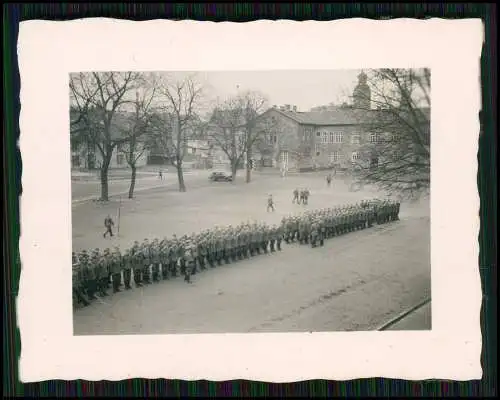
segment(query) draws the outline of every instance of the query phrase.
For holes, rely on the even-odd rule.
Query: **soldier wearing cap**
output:
[[[185,266],[183,270],[184,275],[184,279],[187,283],[191,283],[191,275],[194,270],[195,270],[196,256],[194,248],[195,246],[193,245],[189,242],[185,242],[185,244],[183,256],[185,260]]]
[[[93,252],[91,258],[91,263],[95,268],[96,276],[97,290],[100,295],[104,297],[108,295],[106,291],[107,286],[109,278],[107,268],[107,257],[109,254],[109,249],[105,249],[103,256],[101,256],[98,247]]]
[[[113,288],[113,292],[116,293],[121,291],[119,288],[121,284],[121,273],[123,265],[123,261],[121,253],[117,245],[115,247],[112,254],[110,260],[110,268],[112,275]]]
[[[90,304],[89,300],[85,296],[84,291],[85,293],[84,284],[84,275],[77,254],[74,252],[72,252],[72,271],[73,293],[73,298],[74,302],[86,306]]]
[[[176,235],[174,234],[171,241],[170,252],[170,275],[175,278],[178,274],[178,268],[179,254],[180,242]]]
[[[150,253],[152,265],[152,281],[156,283],[160,282],[160,250],[159,241],[156,237],[151,244],[150,247]]]
[[[151,259],[151,248],[149,240],[146,237],[141,245],[141,251],[143,255],[142,262],[143,260],[142,269],[142,280],[144,284],[151,284],[151,268],[150,270],[152,260]]]
[[[122,257],[122,261],[123,275],[124,285],[126,290],[130,290],[131,288],[131,277],[132,273],[133,261],[131,253],[131,249],[126,249],[126,250]]]
[[[138,241],[135,241],[131,250],[131,255],[133,268],[134,278],[134,282],[136,287],[143,287],[142,281],[143,267],[143,255]]]
[[[86,289],[87,295],[90,300],[94,300],[96,299],[95,295],[97,288],[95,270],[94,266],[90,263],[90,258],[86,250],[82,250],[79,256],[79,261],[80,267],[82,274],[82,279],[84,288]]]
[[[316,220],[313,220],[311,225],[310,234],[310,239],[311,247],[313,247],[313,248],[317,246],[317,242],[319,237],[319,229],[318,224]]]
[[[168,279],[168,241],[165,237],[159,244],[158,247],[158,251],[159,259],[161,266],[160,270],[161,274],[161,279],[166,280]]]

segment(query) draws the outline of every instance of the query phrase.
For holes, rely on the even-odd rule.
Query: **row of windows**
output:
[[[334,151],[329,153],[328,157],[330,162],[337,162],[341,161],[344,157],[344,156],[345,155],[338,151]],[[352,152],[351,155],[351,161],[355,161],[360,159],[360,155],[359,152]],[[316,147],[316,156],[319,156],[321,153],[321,149],[318,147]]]
[[[331,143],[344,143],[344,132],[335,132],[317,131],[316,136],[319,140],[319,142],[324,144]],[[389,138],[394,141],[399,140],[399,135],[390,135],[378,133],[368,133],[368,139],[370,143],[379,143]],[[361,135],[356,133],[351,135],[351,144],[360,144]]]

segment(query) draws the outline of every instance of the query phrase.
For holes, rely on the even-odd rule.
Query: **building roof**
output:
[[[364,110],[347,107],[340,107],[334,110],[322,111],[298,112],[287,110],[281,110],[276,108],[272,109],[278,113],[283,115],[291,119],[300,124],[307,125],[325,126],[338,125],[351,125],[368,124],[379,118],[386,112],[383,110]],[[430,114],[429,108],[420,109],[426,117],[429,118]]]

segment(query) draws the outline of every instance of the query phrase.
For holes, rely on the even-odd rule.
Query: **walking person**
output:
[[[114,223],[112,219],[108,213],[108,215],[104,221],[104,225],[106,229],[105,233],[103,235],[104,239],[107,236],[105,235],[110,234],[111,238],[113,235],[112,228],[114,225]]]
[[[329,173],[326,178],[328,188],[329,187],[331,186],[332,177],[331,173]]]
[[[158,173],[158,177],[161,181],[163,178],[163,174],[161,168]]]
[[[295,188],[293,192],[293,198],[292,202],[294,205],[296,201],[298,203],[300,202],[299,199],[299,192],[298,188]]]
[[[268,213],[270,208],[274,213],[275,210],[274,205],[274,201],[272,195],[270,194],[268,198],[267,205],[267,211]]]

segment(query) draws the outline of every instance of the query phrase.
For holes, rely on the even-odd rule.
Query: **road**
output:
[[[72,180],[72,198],[73,202],[78,202],[92,198],[97,199],[100,195],[100,182],[95,179],[91,180]],[[136,193],[146,189],[161,187],[170,188],[174,188],[178,186],[177,174],[173,173],[165,173],[162,181],[156,176],[147,175],[138,177],[135,188]],[[198,187],[203,184],[207,184],[208,172],[204,171],[196,171],[185,173],[186,184]],[[117,195],[128,192],[130,185],[130,179],[109,180],[109,192],[110,196]]]

